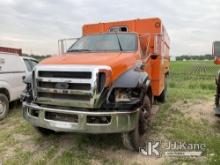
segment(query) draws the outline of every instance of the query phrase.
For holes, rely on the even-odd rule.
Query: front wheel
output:
[[[7,115],[9,111],[9,101],[7,97],[3,94],[0,94],[0,120],[4,119]]]
[[[125,133],[122,134],[122,141],[125,147],[130,150],[138,151],[140,147],[144,147],[143,136],[147,128],[149,123],[149,119],[151,110],[151,104],[150,100],[148,96],[145,96],[143,103],[143,105],[140,109],[139,114],[139,120],[135,129],[129,132]]]

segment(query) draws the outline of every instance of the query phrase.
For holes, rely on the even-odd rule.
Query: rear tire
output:
[[[142,106],[139,112],[139,120],[135,129],[129,132],[123,133],[122,136],[122,141],[124,145],[127,149],[135,151],[139,151],[139,148],[144,146],[143,137],[143,136],[146,131],[149,121],[148,119],[150,115],[151,108],[151,104],[150,100],[148,96],[145,96],[144,100],[143,107]]]
[[[7,97],[8,96],[3,95],[5,94],[0,94],[0,120],[3,120],[7,115],[9,111],[9,101]]]
[[[43,136],[48,136],[52,134],[55,134],[55,131],[48,129],[40,127],[34,127],[37,131],[39,133]]]

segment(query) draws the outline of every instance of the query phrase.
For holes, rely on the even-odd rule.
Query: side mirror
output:
[[[220,57],[220,41],[215,41],[213,44],[213,48],[212,52],[213,56],[218,57]]]

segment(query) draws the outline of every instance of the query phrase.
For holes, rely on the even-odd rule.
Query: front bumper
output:
[[[96,134],[101,133],[116,133],[127,132],[133,130],[136,126],[138,122],[139,109],[132,111],[117,111],[119,110],[108,112],[104,111],[100,112],[82,111],[77,111],[73,110],[43,107],[33,103],[29,104],[27,102],[23,102],[23,117],[33,125],[39,127],[45,128],[59,132],[73,132],[92,133]],[[72,120],[68,119],[68,121],[64,121],[48,118],[46,114],[51,113],[54,117],[55,115],[60,114],[67,116],[76,116],[76,120]],[[88,118],[93,117],[98,118],[105,117],[107,116],[110,120],[106,123],[93,123],[89,122]],[[34,111],[34,115],[32,115],[32,110]]]

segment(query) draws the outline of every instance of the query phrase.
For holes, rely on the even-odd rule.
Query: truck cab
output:
[[[166,79],[169,73],[169,38],[164,26],[159,18],[152,18],[150,19],[142,19],[92,24],[84,25],[82,29],[82,37],[77,40],[66,52],[60,55],[48,58],[44,60],[38,65],[30,76],[26,77],[25,82],[27,85],[24,95],[23,102],[23,117],[28,121],[42,133],[52,131],[59,132],[75,132],[99,134],[100,133],[122,133],[122,139],[125,146],[132,150],[138,150],[142,144],[141,139],[146,129],[149,118],[151,114],[151,108],[155,99],[164,103],[166,96]]]

